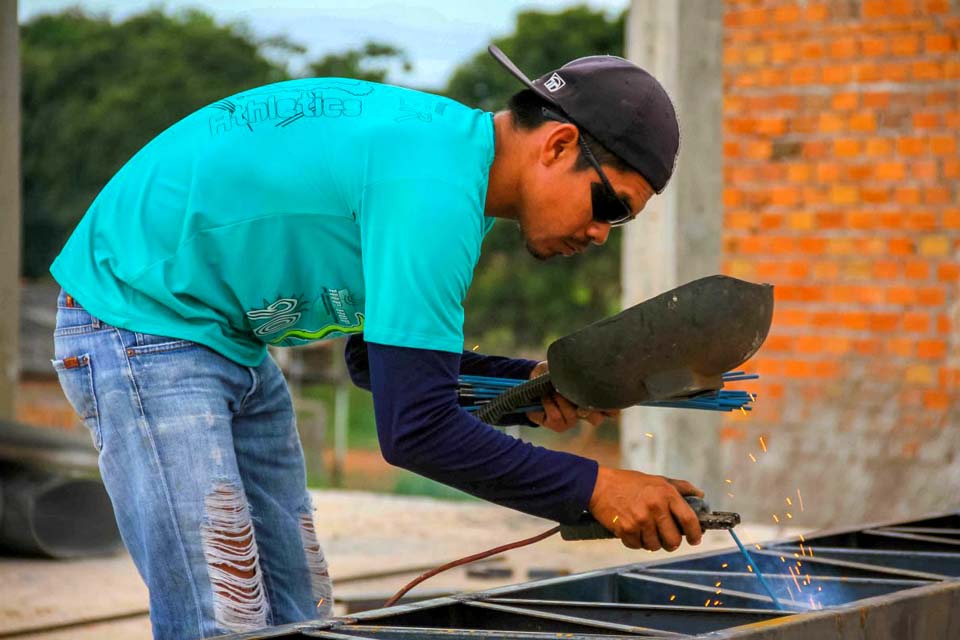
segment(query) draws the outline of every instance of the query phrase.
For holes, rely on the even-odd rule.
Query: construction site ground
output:
[[[338,614],[361,601],[382,601],[424,570],[465,555],[539,533],[555,524],[482,502],[462,502],[351,491],[314,491],[317,531],[329,562]],[[110,557],[69,561],[0,558],[0,637],[24,640],[139,640],[150,637],[147,593],[129,557],[123,552]],[[510,568],[510,575],[494,579],[469,578],[464,567],[436,576],[410,593],[415,596],[477,590],[529,581],[528,571],[540,569],[574,573],[666,557],[666,552],[653,553],[626,549],[617,540],[566,542],[555,536],[532,546],[505,553],[503,559],[486,565]],[[798,532],[749,523],[738,528],[742,538],[756,542]],[[682,547],[675,555],[733,546],[725,531],[707,532],[700,547]]]

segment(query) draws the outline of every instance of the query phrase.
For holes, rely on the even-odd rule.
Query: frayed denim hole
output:
[[[201,536],[213,592],[215,620],[222,628],[232,631],[248,631],[267,627],[270,609],[263,583],[253,525],[246,499],[237,484],[229,482],[222,482],[215,485],[205,499],[206,519],[201,528]]]
[[[331,616],[333,604],[332,586],[327,563],[316,536],[312,512],[312,507],[304,507],[300,513],[300,534],[310,576],[312,598],[316,603],[318,617],[325,618]]]

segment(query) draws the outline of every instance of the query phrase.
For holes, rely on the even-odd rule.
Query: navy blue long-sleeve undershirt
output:
[[[575,522],[587,508],[595,484],[598,466],[593,460],[532,445],[496,430],[460,407],[457,398],[457,373],[527,378],[536,362],[465,352],[461,355],[447,352],[364,343],[361,336],[353,336],[348,344],[346,357],[351,377],[357,385],[372,390],[380,445],[384,458],[389,462],[494,503],[559,522]]]

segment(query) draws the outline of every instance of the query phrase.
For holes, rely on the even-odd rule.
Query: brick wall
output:
[[[726,1],[724,20],[724,271],[733,276],[776,284],[776,309],[772,333],[751,367],[762,374],[755,414],[726,419],[721,434],[732,505],[755,517],[811,525],[882,519],[960,506],[960,148],[960,2],[947,0]]]

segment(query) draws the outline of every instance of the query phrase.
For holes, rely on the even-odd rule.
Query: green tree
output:
[[[412,65],[404,51],[392,45],[375,42],[367,42],[362,47],[326,55],[309,65],[310,75],[317,77],[344,77],[383,83],[391,73],[391,67],[398,67],[404,71],[411,71]]]
[[[23,129],[24,276],[43,276],[52,259],[99,190],[129,157],[161,130],[205,104],[248,87],[285,79],[286,69],[259,53],[259,44],[242,25],[218,26],[209,15],[193,10],[169,16],[155,9],[115,24],[107,18],[72,10],[57,14],[40,16],[21,26]],[[275,50],[295,46],[275,38],[266,43]]]
[[[606,246],[591,249],[579,257],[539,263],[528,254],[514,225],[501,221],[493,229],[484,243],[483,252],[467,301],[466,336],[486,350],[540,349],[554,339],[617,310],[620,296],[620,232],[614,229]],[[612,17],[583,5],[556,12],[528,11],[518,13],[514,33],[493,41],[533,79],[578,57],[599,54],[622,55],[625,13]],[[491,111],[502,110],[511,95],[522,87],[484,50],[459,67],[452,76],[446,91],[447,95],[464,103]]]

